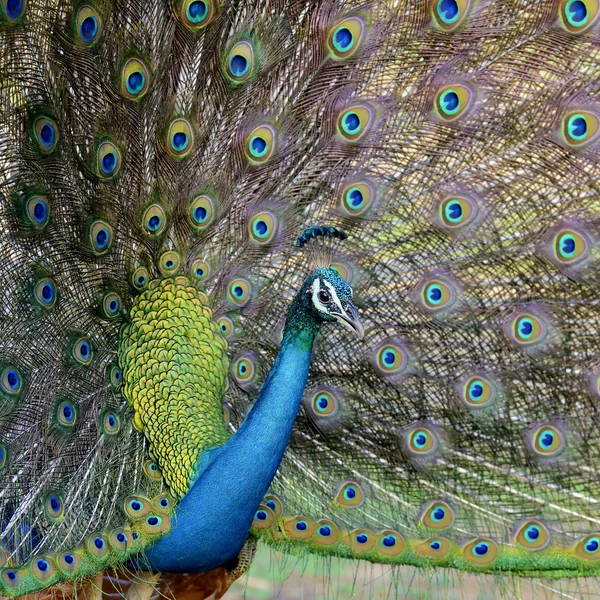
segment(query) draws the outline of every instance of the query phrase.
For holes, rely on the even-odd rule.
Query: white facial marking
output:
[[[313,281],[312,288],[312,302],[316,309],[325,314],[329,314],[329,311],[326,305],[319,300],[319,292],[324,288],[328,290],[332,300],[336,305],[340,312],[343,313],[343,309],[334,287],[328,281],[319,279],[318,278]]]

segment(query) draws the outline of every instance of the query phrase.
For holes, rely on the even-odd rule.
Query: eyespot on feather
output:
[[[111,319],[118,317],[121,311],[122,306],[120,297],[117,293],[113,292],[107,292],[103,297],[101,303],[101,311],[104,317]]]
[[[488,565],[495,561],[498,556],[499,550],[498,545],[489,538],[477,538],[464,546],[462,550],[462,557],[468,562],[472,564],[481,566]]]
[[[330,546],[335,544],[340,538],[340,532],[337,526],[331,521],[327,519],[322,519],[316,523],[316,533],[310,541],[322,546]]]
[[[33,126],[34,138],[42,154],[48,155],[54,152],[59,141],[60,136],[58,127],[54,119],[46,116],[39,116],[34,119]]]
[[[276,239],[279,227],[279,220],[276,214],[269,210],[261,210],[251,216],[248,223],[248,227],[249,239],[254,243],[260,246],[266,246],[270,244]]]
[[[194,145],[194,138],[193,127],[190,121],[181,117],[173,120],[168,128],[166,149],[171,156],[177,159],[183,159],[190,153]]]
[[[243,351],[235,358],[231,365],[231,373],[234,380],[242,389],[249,390],[256,382],[258,377],[257,360],[258,359],[257,355],[249,351]]]
[[[263,123],[254,128],[248,135],[245,140],[244,149],[247,160],[252,164],[261,164],[267,162],[273,155],[276,149],[277,141],[277,132],[274,126],[270,123]]]
[[[345,481],[337,485],[337,491],[334,500],[338,505],[350,508],[356,508],[362,505],[365,500],[365,495],[360,485],[355,481]]]
[[[377,541],[377,535],[373,532],[367,529],[358,529],[347,533],[345,539],[355,553],[366,553],[372,551]]]
[[[543,424],[534,428],[527,437],[529,448],[537,455],[541,457],[554,457],[559,455],[566,449],[566,438],[563,432],[560,431],[557,426],[549,424]]]
[[[103,414],[101,421],[103,433],[109,436],[113,436],[118,434],[121,428],[121,423],[120,416],[114,412],[110,411]]]
[[[295,539],[303,540],[311,538],[315,534],[316,528],[314,522],[307,517],[300,516],[296,517],[283,517],[283,526],[286,533],[290,536]]]
[[[37,282],[34,288],[34,298],[40,306],[46,309],[50,309],[55,306],[57,299],[57,292],[55,283],[52,279],[46,277]]]
[[[7,463],[8,457],[8,448],[5,443],[0,443],[0,470],[4,469]]]
[[[341,192],[340,201],[342,212],[352,217],[361,216],[371,208],[375,200],[376,194],[374,186],[367,182],[363,181],[358,181],[346,185]]]
[[[4,393],[12,396],[16,396],[20,394],[23,388],[23,379],[19,369],[13,366],[7,366],[3,369],[0,381],[0,388]]]
[[[258,508],[256,512],[252,523],[252,527],[258,529],[267,529],[273,526],[276,518],[274,512],[268,507],[262,503]]]
[[[170,514],[174,508],[175,502],[172,496],[168,492],[163,492],[152,499],[155,511],[159,513],[166,513]]]
[[[34,228],[41,230],[47,226],[50,218],[50,207],[46,197],[38,195],[34,195],[25,201],[25,212],[29,221]]]
[[[62,426],[66,428],[73,428],[77,420],[77,415],[78,411],[77,407],[74,403],[67,401],[62,401],[58,406],[56,412],[56,418],[58,423]]]
[[[594,112],[590,110],[577,110],[568,112],[562,117],[560,133],[562,140],[567,147],[575,149],[583,148],[597,141],[600,136],[600,117]]]
[[[89,234],[89,238],[93,251],[100,256],[106,254],[111,248],[113,240],[113,229],[106,221],[100,220],[96,220],[90,225]]]
[[[434,99],[434,109],[436,114],[442,121],[449,122],[453,122],[463,117],[472,108],[476,95],[475,90],[464,84],[455,83],[451,85],[447,85],[438,90]]]
[[[518,527],[514,535],[514,539],[515,543],[529,550],[536,551],[544,549],[550,544],[551,536],[549,531],[546,526],[539,521],[535,520],[528,520],[521,523]]]
[[[154,481],[160,481],[162,478],[162,473],[157,463],[151,459],[147,459],[144,464],[144,472],[146,476],[150,479]]]
[[[432,21],[439,30],[446,32],[454,32],[463,24],[471,9],[473,0],[431,0],[431,7]]]
[[[120,368],[116,365],[113,364],[108,366],[108,378],[110,383],[113,388],[118,389],[122,386],[122,372]]]
[[[76,24],[77,40],[83,45],[89,47],[93,46],[98,40],[101,34],[103,26],[103,22],[100,16],[96,10],[90,6],[84,5],[79,8],[76,17]]]
[[[369,132],[374,122],[376,113],[374,107],[366,103],[352,105],[344,109],[339,115],[337,121],[337,132],[341,139],[348,142],[358,142]]]
[[[404,552],[406,545],[404,538],[401,534],[393,530],[386,529],[377,534],[376,542],[377,544],[376,548],[378,553],[388,556],[398,556]]]
[[[9,26],[16,25],[21,19],[25,13],[25,11],[27,4],[27,0],[0,0],[0,16],[5,23]]]
[[[152,509],[152,505],[149,499],[141,496],[130,496],[124,500],[124,509],[127,516],[131,519],[140,519],[148,515]]]
[[[54,561],[49,556],[37,556],[32,559],[31,564],[31,570],[34,576],[37,579],[41,581],[45,581],[51,578],[55,574],[56,569]]]
[[[201,194],[193,199],[190,204],[189,213],[190,222],[194,228],[200,231],[206,228],[213,222],[215,215],[215,207],[214,200],[209,196],[205,194]]]
[[[152,514],[146,517],[141,523],[141,527],[144,532],[151,534],[162,534],[168,532],[171,527],[170,517],[166,514],[163,513],[162,515]]]
[[[409,356],[402,342],[397,338],[386,338],[375,347],[371,354],[371,360],[377,372],[384,378],[403,376],[407,373],[409,366]]]
[[[249,281],[243,277],[237,277],[231,280],[227,286],[227,299],[229,303],[236,307],[241,308],[245,306],[250,302],[252,294],[252,287]]]
[[[324,389],[318,390],[312,395],[310,402],[310,407],[315,417],[320,418],[334,417],[338,413],[339,407],[339,401],[335,394],[331,389]]]
[[[217,321],[218,326],[221,333],[226,339],[230,339],[234,336],[235,332],[234,325],[232,319],[226,316],[221,316]]]
[[[208,263],[201,259],[196,259],[191,266],[191,275],[195,281],[200,282],[205,282],[211,275],[211,269]]]
[[[431,500],[423,506],[419,520],[419,524],[427,528],[441,531],[452,526],[455,518],[453,510],[447,502],[443,500]]]
[[[438,435],[431,426],[423,424],[416,424],[404,430],[403,435],[405,449],[409,456],[416,458],[425,458],[432,457],[440,448],[440,441]]]
[[[522,312],[513,317],[511,322],[509,331],[511,340],[523,347],[534,346],[540,344],[546,339],[548,332],[548,327],[544,318],[530,312]]]
[[[559,21],[563,29],[573,34],[578,34],[586,32],[595,25],[600,11],[600,4],[598,0],[561,0],[559,7]]]
[[[110,536],[110,544],[115,550],[123,552],[127,550],[130,544],[130,540],[129,533],[125,530],[121,528],[116,528],[118,529],[113,530]]]
[[[273,494],[268,494],[263,498],[262,505],[266,506],[272,511],[276,518],[280,517],[283,511],[283,507],[281,499],[277,495]]]
[[[358,15],[351,15],[336,23],[330,28],[327,37],[327,49],[332,58],[339,60],[344,60],[352,57],[360,47],[366,32],[367,26],[365,19]]]
[[[154,203],[147,208],[144,213],[142,219],[143,227],[145,232],[152,237],[160,235],[165,232],[167,221],[165,212],[162,206],[158,203]]]
[[[451,195],[444,198],[439,206],[439,223],[445,228],[452,230],[459,230],[467,227],[473,223],[478,214],[478,206],[474,199],[468,196]]]
[[[440,559],[444,559],[451,549],[451,544],[447,539],[438,537],[433,537],[417,544],[414,549],[417,554],[433,560]]]
[[[1,576],[4,583],[10,588],[14,588],[19,584],[22,579],[22,573],[18,570],[11,568],[6,568],[2,570]]]
[[[586,560],[595,561],[600,560],[600,534],[599,532],[588,535],[575,545],[575,555],[579,558]]]
[[[498,389],[496,384],[492,379],[487,376],[481,375],[476,375],[468,378],[459,385],[459,392],[462,402],[466,405],[468,409],[480,409],[491,405],[498,399]]]
[[[102,142],[98,145],[97,156],[97,173],[102,179],[109,180],[118,176],[121,170],[122,164],[122,154],[119,148],[112,142],[107,140]]]
[[[93,350],[91,345],[87,338],[78,338],[74,343],[72,347],[71,355],[75,362],[79,364],[84,366],[88,366],[92,362],[93,358]]]
[[[129,58],[122,67],[121,76],[120,91],[121,95],[130,100],[141,100],[148,91],[150,83],[150,77],[149,70],[144,61],[138,58]]]
[[[454,285],[449,281],[438,278],[434,278],[424,281],[421,286],[420,297],[421,303],[424,309],[432,314],[450,309],[455,303],[457,299],[457,291]]]
[[[110,552],[110,548],[107,536],[100,533],[96,533],[91,535],[87,542],[87,549],[91,555],[97,558],[103,558]]]
[[[148,270],[144,267],[139,267],[131,274],[131,282],[133,286],[136,290],[141,291],[145,289],[148,285],[150,278]]]
[[[233,46],[227,55],[226,60],[225,72],[229,80],[235,84],[240,84],[248,80],[256,71],[256,66],[254,52],[254,44],[249,40],[240,40]]]
[[[178,252],[172,251],[166,251],[160,256],[159,263],[159,269],[165,277],[169,277],[174,275],[178,272],[181,265],[181,257]]]
[[[580,264],[590,256],[592,244],[590,239],[585,232],[569,228],[563,228],[556,233],[553,239],[552,246],[552,257],[557,264],[568,266]]]
[[[48,517],[53,520],[58,520],[62,518],[64,511],[64,506],[62,498],[58,493],[52,492],[45,498],[44,505],[45,512]]]
[[[216,13],[215,0],[184,0],[181,5],[180,13],[180,17],[184,25],[190,29],[195,30],[200,30],[207,26],[213,19]]]
[[[59,568],[67,573],[73,573],[77,571],[81,560],[81,556],[79,552],[65,552],[58,556],[58,564]]]

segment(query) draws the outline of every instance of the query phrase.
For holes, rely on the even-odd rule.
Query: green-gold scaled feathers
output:
[[[460,573],[474,573],[509,596],[519,596],[519,578],[529,577],[540,594],[596,597],[600,563],[600,343],[599,269],[600,209],[600,4],[595,0],[374,0],[273,0],[117,0],[0,0],[0,487],[0,595],[12,597],[71,581],[81,588],[96,573],[139,568],[144,552],[174,528],[178,504],[194,485],[199,463],[240,429],[276,358],[287,322],[303,330],[292,301],[307,279],[321,268],[352,297],[364,326],[361,340],[337,322],[324,323],[315,342],[308,382],[285,457],[256,515],[238,565],[226,564],[227,586],[248,567],[256,541],[290,554],[358,559],[407,568],[397,578],[429,584],[430,574],[453,573],[430,593],[446,597],[461,593]],[[332,581],[325,595],[337,595]]]

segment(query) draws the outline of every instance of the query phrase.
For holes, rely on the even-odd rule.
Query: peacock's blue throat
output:
[[[177,507],[171,531],[145,552],[144,560],[138,558],[138,566],[156,571],[177,572],[193,572],[210,570],[227,563],[236,557],[246,541],[256,510],[264,497],[281,461],[291,433],[307,380],[313,344],[323,321],[337,318],[318,311],[313,304],[314,284],[316,278],[329,283],[328,290],[334,289],[341,304],[348,313],[344,319],[361,333],[362,327],[351,302],[352,290],[334,269],[317,269],[304,283],[294,299],[289,309],[280,350],[252,409],[239,429],[223,446],[203,452],[197,466],[194,483]]]

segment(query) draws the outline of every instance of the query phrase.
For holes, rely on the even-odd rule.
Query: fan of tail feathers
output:
[[[0,307],[0,593],[12,596],[121,566],[168,530],[172,507],[187,489],[189,470],[203,449],[223,443],[243,420],[277,352],[287,307],[312,267],[294,241],[305,228],[324,222],[345,229],[349,239],[326,246],[334,268],[351,284],[366,330],[363,341],[327,325],[316,342],[307,389],[284,461],[256,517],[251,535],[278,549],[422,567],[552,578],[600,574],[599,332],[600,140],[600,6],[596,0],[448,0],[213,2],[209,0],[0,0],[0,241],[2,300]],[[145,400],[124,375],[130,349],[125,332],[144,305],[161,341],[159,289],[203,326],[201,344],[215,359],[194,366],[213,370],[194,397],[222,398],[225,417],[199,438],[181,436],[183,419],[214,417],[215,404],[170,404],[170,417],[152,432],[133,409]],[[186,364],[158,342],[158,353],[143,347],[135,367],[149,380],[163,369],[185,378]]]

